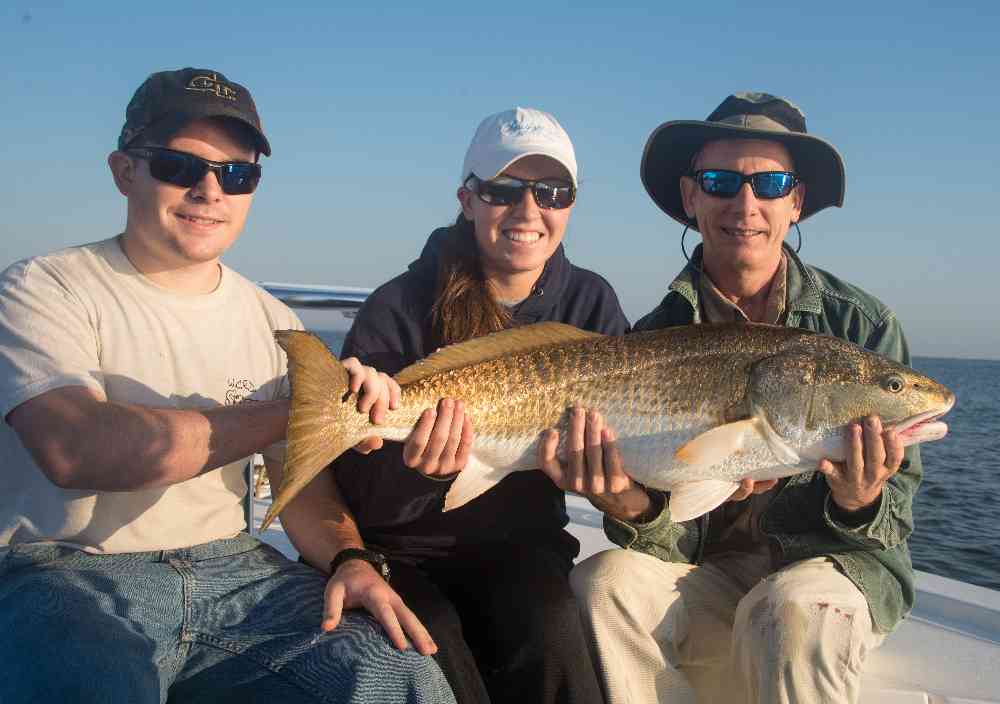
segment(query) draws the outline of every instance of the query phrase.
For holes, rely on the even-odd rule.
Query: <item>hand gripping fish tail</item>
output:
[[[275,340],[287,353],[292,396],[287,433],[288,446],[281,485],[260,529],[265,529],[292,499],[331,461],[370,434],[368,417],[356,411],[355,395],[349,393],[349,377],[347,371],[319,337],[310,333],[293,330],[275,331]]]

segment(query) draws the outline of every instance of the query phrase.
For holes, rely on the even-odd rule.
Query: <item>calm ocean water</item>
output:
[[[949,434],[944,440],[921,445],[925,476],[914,506],[916,529],[909,542],[915,567],[928,572],[1000,590],[1000,500],[994,494],[1000,474],[1000,361],[987,361],[916,357],[912,366],[952,389],[957,397],[956,407],[943,419],[949,424]],[[333,350],[340,350],[345,333],[318,330]]]
[[[1000,361],[965,360],[916,357],[912,366],[952,389],[957,398],[956,406],[944,419],[949,425],[949,435],[942,440],[921,445],[921,450],[925,473],[914,507],[916,531],[909,541],[914,563],[918,569],[1000,590],[1000,501],[994,493],[1000,476]]]

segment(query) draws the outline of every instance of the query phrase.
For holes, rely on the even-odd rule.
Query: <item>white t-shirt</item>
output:
[[[55,388],[78,385],[101,390],[109,401],[178,409],[203,409],[238,403],[252,394],[259,401],[287,394],[285,355],[273,340],[272,330],[303,327],[296,314],[264,291],[223,264],[219,288],[207,295],[183,295],[157,286],[136,270],[123,253],[118,237],[15,263],[0,275],[0,413],[4,419],[17,405]],[[234,535],[245,527],[242,499],[247,490],[244,459],[170,487],[131,492],[97,492],[59,489],[44,476],[7,422],[0,423],[0,545],[40,541],[70,544],[91,552],[121,553],[186,547]]]

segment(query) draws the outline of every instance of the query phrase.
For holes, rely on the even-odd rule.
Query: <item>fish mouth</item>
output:
[[[954,398],[952,398],[943,409],[936,409],[912,416],[897,423],[893,427],[904,447],[923,442],[938,440],[944,438],[949,430],[947,424],[938,420],[954,406]]]

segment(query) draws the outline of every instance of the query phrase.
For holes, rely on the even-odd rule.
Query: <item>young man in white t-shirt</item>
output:
[[[290,561],[246,533],[242,507],[246,456],[263,450],[272,481],[279,481],[288,403],[281,399],[286,360],[271,336],[275,329],[303,327],[292,311],[218,260],[240,235],[260,176],[259,154],[271,154],[248,90],[211,70],[187,69],[151,74],[130,101],[117,150],[108,157],[114,181],[128,202],[126,229],[117,237],[14,263],[0,277],[0,476],[0,701],[145,702],[183,701],[452,702],[452,695],[433,659],[394,646],[369,618],[348,612],[334,630],[322,630],[326,575],[312,567]],[[310,565],[327,566],[334,520],[322,521],[317,509],[330,478],[322,475],[307,490],[312,499],[291,504],[281,516],[292,541]],[[393,382],[354,361],[346,361],[361,409],[377,419],[399,393]],[[372,438],[362,450],[381,444]]]

